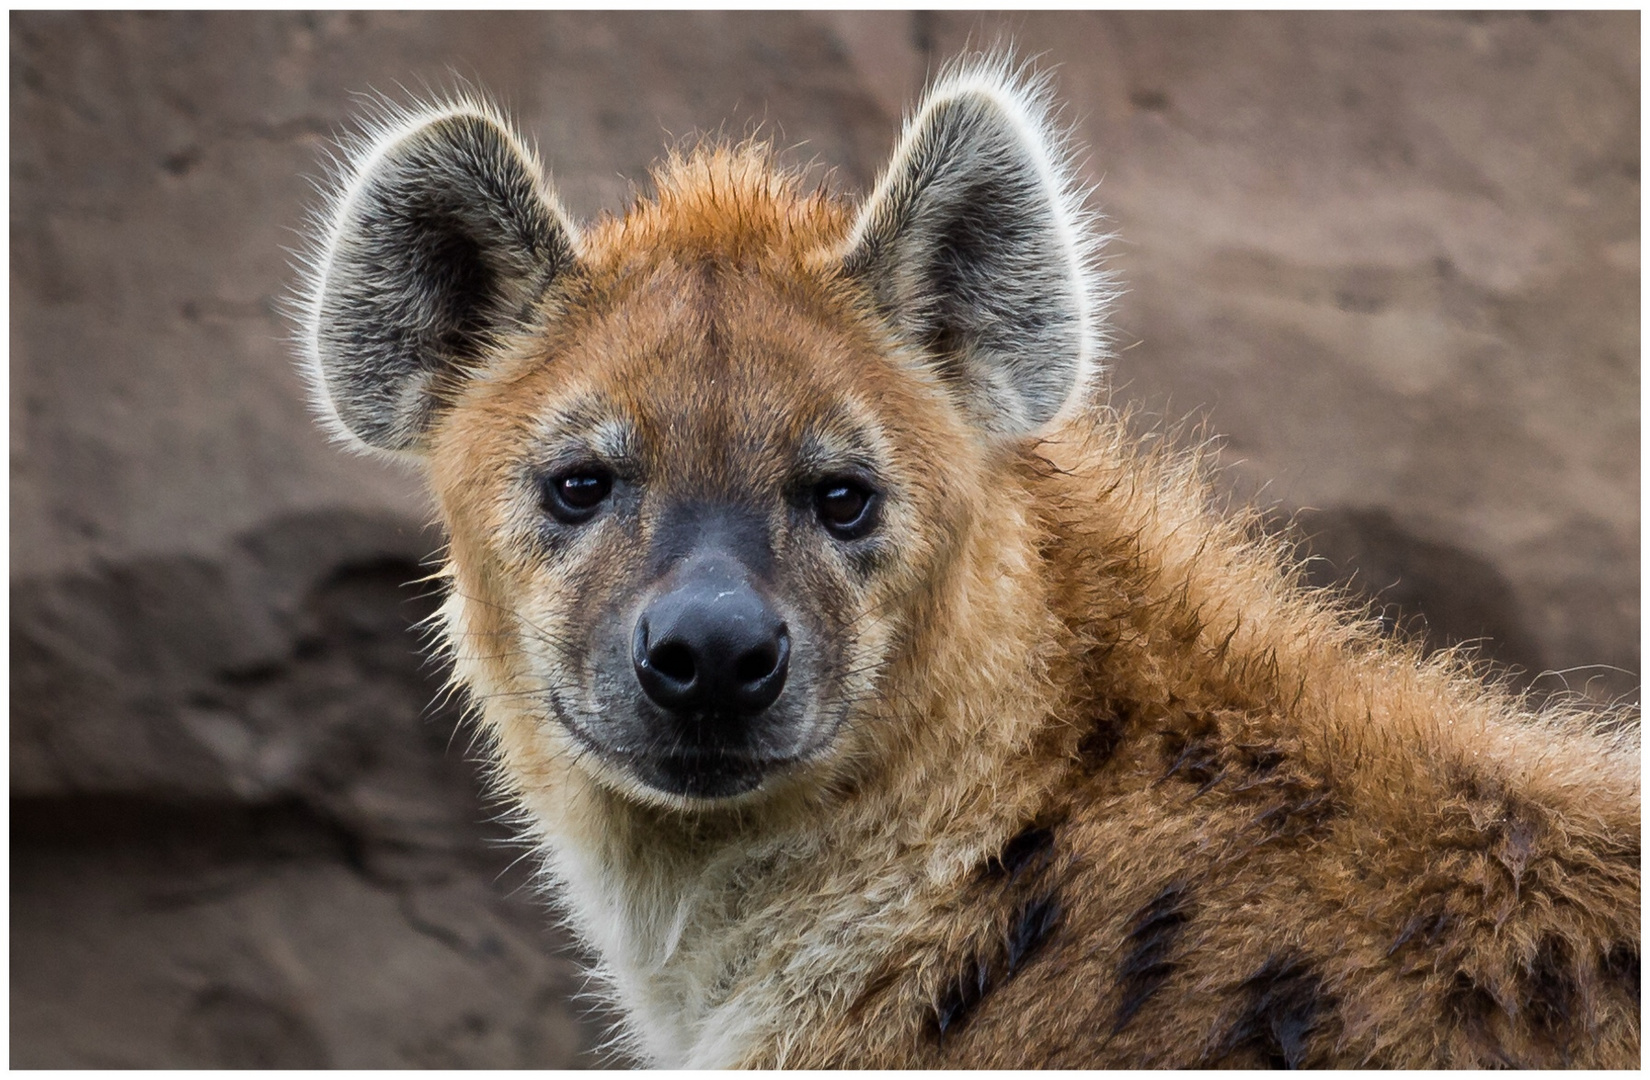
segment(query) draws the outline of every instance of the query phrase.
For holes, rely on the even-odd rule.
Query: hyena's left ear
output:
[[[495,109],[480,101],[462,100],[416,112],[394,112],[347,148],[349,160],[328,207],[316,219],[305,294],[298,300],[299,346],[319,405],[334,432],[377,450],[421,452],[434,417],[559,276],[574,264],[577,234],[546,182],[538,162]]]
[[[1030,433],[1054,418],[1097,364],[1102,348],[1099,310],[1105,299],[1092,261],[1098,244],[1065,140],[1051,121],[1046,80],[1024,78],[1001,59],[986,59],[943,74],[909,122],[891,163],[862,209],[843,258],[847,272],[867,285],[876,304],[908,343],[924,351],[936,371],[953,385],[974,417],[995,433],[1012,436]]]

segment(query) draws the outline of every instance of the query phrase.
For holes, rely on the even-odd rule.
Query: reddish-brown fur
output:
[[[661,180],[661,199],[586,235],[588,275],[561,295],[545,334],[509,373],[477,386],[440,430],[432,474],[453,532],[454,584],[492,613],[511,610],[533,571],[523,553],[495,546],[507,529],[490,504],[522,429],[554,399],[597,385],[637,416],[693,429],[668,443],[707,451],[660,464],[681,485],[718,484],[730,431],[793,431],[844,388],[877,405],[912,467],[944,460],[967,493],[964,529],[1003,529],[1029,559],[1026,604],[1053,613],[1026,642],[1046,659],[1049,708],[995,769],[1022,788],[1011,815],[972,810],[999,829],[1045,828],[1028,866],[979,869],[874,969],[847,1007],[821,1015],[745,1064],[1045,1066],[1235,1064],[1632,1065],[1637,1054],[1638,842],[1636,760],[1617,736],[1594,731],[1584,718],[1538,719],[1443,658],[1427,661],[1292,584],[1282,553],[1248,518],[1218,516],[1192,458],[1135,449],[1120,418],[1098,405],[1014,454],[984,460],[911,375],[874,360],[878,334],[850,289],[819,270],[817,254],[840,240],[846,212],[817,196],[804,197],[748,155],[720,151],[682,163]],[[1025,635],[1017,621],[958,632],[938,597],[891,677],[901,699],[924,699],[960,641]],[[561,772],[528,730],[497,728],[511,785],[532,804]],[[928,749],[906,731],[857,782],[892,808]],[[1044,900],[1046,929],[1009,972],[1010,922]],[[694,305],[716,312],[729,352],[706,353]],[[1271,1029],[1294,1008],[1299,1042]],[[478,614],[483,637],[510,632]],[[726,381],[709,391],[709,364]]]
[[[1630,1066],[1638,1063],[1639,833],[1636,719],[1531,710],[1448,655],[1426,659],[1338,601],[1300,586],[1288,552],[1247,514],[1219,512],[1196,454],[1142,441],[1101,396],[1090,392],[1034,438],[984,438],[920,354],[896,340],[861,285],[838,269],[852,210],[775,169],[760,148],[711,148],[672,162],[657,178],[659,196],[583,234],[578,261],[477,377],[454,387],[428,438],[428,474],[451,533],[447,641],[498,750],[499,774],[566,889],[576,925],[603,950],[636,1039],[656,1061],[769,1066]],[[652,797],[572,743],[537,705],[558,648],[575,654],[618,583],[635,580],[658,513],[644,508],[636,537],[599,534],[553,559],[536,545],[522,478],[545,427],[588,428],[587,402],[639,431],[648,491],[715,501],[776,491],[807,433],[852,428],[878,446],[891,479],[890,551],[865,580],[842,576],[780,524],[783,586],[813,602],[870,662],[846,685],[856,709],[826,752],[727,807]]]

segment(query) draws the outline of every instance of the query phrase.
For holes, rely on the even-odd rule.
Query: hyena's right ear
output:
[[[878,309],[987,431],[1012,437],[1032,433],[1057,416],[1098,367],[1102,352],[1101,307],[1110,299],[1093,264],[1098,243],[1064,133],[1052,121],[1047,78],[1028,77],[1004,55],[962,61],[943,73],[909,121],[892,161],[864,206],[844,252],[842,268],[865,285]]]
[[[549,189],[535,157],[493,108],[467,101],[413,114],[400,114],[354,146],[329,208],[318,217],[305,294],[298,302],[302,351],[318,403],[336,432],[378,450],[419,452],[432,419],[499,338],[515,326],[556,277],[573,265],[578,235]]]

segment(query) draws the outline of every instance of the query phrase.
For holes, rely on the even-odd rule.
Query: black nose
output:
[[[746,577],[742,567],[730,560],[708,559],[682,567],[673,587],[650,602],[638,619],[632,638],[633,663],[642,688],[655,704],[674,713],[750,716],[770,707],[782,692],[788,667],[790,641],[786,625]]]

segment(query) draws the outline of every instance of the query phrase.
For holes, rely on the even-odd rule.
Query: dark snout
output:
[[[737,559],[714,553],[687,558],[671,576],[665,589],[644,606],[631,633],[632,664],[646,699],[658,708],[648,749],[635,763],[653,786],[684,795],[708,798],[731,796],[756,787],[768,771],[789,756],[775,745],[784,741],[772,711],[785,686],[792,643],[786,624]]]
[[[791,643],[786,625],[736,560],[709,556],[682,565],[671,587],[646,605],[633,629],[632,656],[636,675],[649,700],[669,713],[737,726],[775,703],[785,685]],[[710,731],[714,743],[738,738],[737,732],[727,731],[720,740]]]

